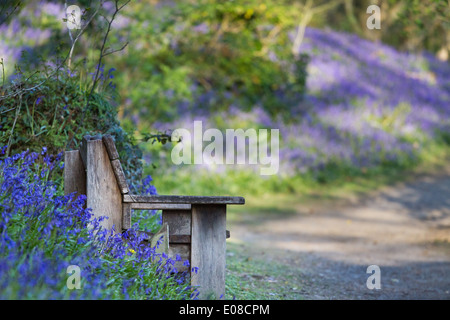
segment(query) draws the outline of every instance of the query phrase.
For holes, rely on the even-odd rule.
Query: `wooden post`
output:
[[[65,196],[76,191],[76,197],[82,194],[86,195],[86,173],[79,150],[75,150],[71,151],[65,151],[64,168],[64,190]]]
[[[205,197],[201,196],[137,195],[128,194],[129,190],[112,136],[96,137],[84,136],[79,150],[65,152],[65,194],[76,192],[87,196],[87,207],[91,208],[95,218],[105,216],[109,218],[101,223],[102,227],[109,230],[114,227],[115,234],[131,228],[131,216],[132,210],[162,210],[163,227],[153,238],[147,235],[151,245],[155,245],[161,234],[164,238],[163,245],[160,249],[174,259],[177,254],[181,256],[181,261],[177,261],[175,265],[178,271],[190,271],[191,285],[199,288],[200,299],[217,299],[224,298],[225,292],[225,280],[226,238],[230,236],[226,229],[226,204],[245,204],[245,199],[241,197]],[[184,260],[190,260],[190,266],[184,265]]]
[[[109,217],[100,224],[109,231],[114,225],[115,233],[122,233],[122,195],[119,189],[113,169],[111,165],[107,151],[101,139],[99,140],[90,140],[86,141],[87,147],[86,153],[87,181],[87,207],[91,208],[95,217],[105,216]]]
[[[170,240],[169,245],[169,257],[175,261],[176,253],[181,257],[181,261],[177,261],[175,264],[175,268],[180,272],[189,271],[191,267],[183,265],[187,259],[190,263],[191,258],[190,255],[191,247],[190,243],[191,229],[191,210],[171,210],[167,209],[162,211],[162,224],[169,224],[169,230],[170,238],[175,240]]]
[[[126,230],[131,228],[131,216],[132,212],[131,203],[122,203],[122,225],[122,229],[125,230]]]
[[[226,205],[222,204],[192,204],[191,237],[191,267],[198,267],[198,273],[191,272],[191,284],[194,286],[199,286],[200,299],[223,299],[225,294],[225,270],[226,248]]]

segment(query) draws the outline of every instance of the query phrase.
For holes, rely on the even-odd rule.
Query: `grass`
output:
[[[259,181],[254,179],[252,183],[253,187],[246,185],[239,187],[241,175],[231,177],[238,178],[237,182],[218,176],[211,175],[207,178],[200,175],[191,176],[190,180],[186,181],[187,187],[183,185],[184,181],[158,187],[160,193],[213,194],[231,194],[245,196],[247,203],[243,206],[228,206],[227,222],[231,224],[251,225],[263,220],[278,219],[282,216],[289,217],[311,204],[319,202],[327,202],[334,203],[339,200],[345,200],[367,194],[383,186],[398,182],[410,180],[420,174],[439,174],[447,165],[450,155],[450,148],[448,144],[430,144],[416,163],[407,166],[391,165],[368,169],[367,170],[334,168],[334,177],[326,183],[315,182],[304,177],[293,177],[287,182],[293,184],[298,183],[295,189],[286,192],[286,185],[282,192],[265,191],[263,187],[258,186]],[[263,252],[250,254],[248,246],[231,237],[227,242],[227,260],[226,299],[251,300],[267,300],[271,299],[288,300],[302,299],[303,288],[299,287],[304,277],[299,270],[294,269],[281,261],[270,260]],[[179,177],[177,172],[176,176],[165,176],[163,180]],[[174,188],[171,193],[165,186],[170,186]],[[248,184],[248,176],[244,176],[244,182]],[[154,179],[158,183],[159,177]]]
[[[438,141],[429,143],[420,153],[415,161],[399,163],[387,163],[373,168],[358,168],[346,166],[339,164],[330,165],[318,174],[310,173],[298,174],[288,177],[271,176],[263,177],[253,172],[244,170],[234,171],[230,170],[227,174],[217,174],[200,170],[194,171],[195,167],[177,167],[172,172],[162,168],[151,169],[147,168],[145,172],[151,174],[154,179],[156,188],[160,194],[213,195],[237,195],[242,196],[251,201],[252,197],[257,199],[264,197],[264,208],[270,206],[270,200],[274,195],[292,197],[298,201],[327,200],[364,194],[385,185],[391,184],[398,181],[403,181],[412,175],[419,173],[429,173],[438,172],[450,161],[450,144],[445,141]]]
[[[298,282],[301,277],[300,270],[293,269],[286,265],[273,261],[268,262],[263,253],[258,257],[250,256],[246,253],[247,249],[245,244],[230,240],[227,241],[227,263],[226,286],[226,292],[225,299],[250,300],[295,300],[302,299],[301,292],[301,288],[290,285]]]
[[[295,176],[287,180],[268,180],[260,182],[250,175],[235,173],[227,177],[209,175],[209,179],[200,175],[193,175],[185,185],[179,180],[172,192],[168,192],[170,184],[157,185],[159,193],[204,194],[220,194],[228,189],[228,194],[242,195],[246,197],[246,206],[229,206],[228,223],[248,225],[262,219],[267,220],[294,215],[309,202],[323,201],[333,201],[369,192],[390,183],[414,178],[417,173],[435,173],[445,166],[450,158],[450,147],[446,144],[431,144],[415,166],[383,166],[362,171],[352,168],[331,167],[329,172],[332,178],[325,183],[313,180],[309,177]],[[241,243],[232,237],[227,242],[227,264],[226,299],[251,300],[282,299],[287,300],[302,299],[303,288],[299,287],[304,277],[300,270],[292,268],[288,263],[270,259],[264,252],[250,253],[250,249],[246,243]],[[124,261],[115,272],[103,270],[114,283],[112,291],[113,298],[124,298],[122,278],[135,279],[139,277],[133,261]],[[276,192],[267,187],[267,183],[275,183],[283,186]],[[11,230],[11,236],[15,235],[14,229],[26,224],[15,221]],[[145,281],[153,280],[158,281],[148,269]],[[83,251],[83,246],[77,245],[72,249],[79,253]],[[168,178],[176,180],[176,176],[165,175],[165,182]],[[155,226],[154,219],[149,221],[149,227]],[[138,298],[147,297],[145,294],[129,297]],[[24,236],[37,238],[25,231]],[[129,287],[130,292],[134,292],[136,287]],[[42,243],[39,247],[50,249]],[[289,190],[289,183],[296,187]],[[172,298],[179,298],[175,291]],[[16,283],[14,279],[10,279],[11,285]],[[47,294],[55,294],[57,288]],[[161,182],[157,176],[154,181]],[[18,261],[16,266],[20,266],[22,262]]]

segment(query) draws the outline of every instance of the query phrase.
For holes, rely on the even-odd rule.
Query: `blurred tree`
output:
[[[299,15],[298,20],[297,31],[296,36],[293,43],[292,50],[294,57],[298,58],[300,53],[300,47],[304,36],[305,30],[307,26],[311,21],[315,15],[321,14],[333,9],[343,2],[343,0],[334,0],[317,5],[317,1],[313,7],[313,0],[308,0],[304,3],[298,2],[299,7],[293,12],[298,12]]]
[[[292,115],[291,107],[300,101],[305,85],[307,59],[303,56],[294,61],[291,50],[292,46],[293,32],[302,16],[296,1],[222,1],[204,0],[193,1],[155,2],[154,6],[147,3],[130,3],[130,10],[125,14],[129,23],[123,30],[128,36],[131,44],[127,49],[127,56],[118,62],[124,72],[120,76],[128,89],[126,93],[137,119],[146,127],[155,121],[166,121],[178,117],[181,112],[187,108],[192,108],[199,111],[225,109],[233,105],[247,110],[260,102],[269,113]]]
[[[22,6],[23,8],[23,2],[20,0],[2,0],[0,3],[0,25],[9,21],[10,17],[12,17],[14,13],[19,12]]]
[[[410,49],[427,49],[433,52],[437,52],[439,57],[443,60],[448,60],[448,56],[450,48],[450,0],[409,0],[405,6],[403,11],[399,14],[399,18],[404,28],[404,31],[407,35],[407,47]]]
[[[439,53],[440,58],[447,58],[448,54],[450,42],[450,0],[393,0],[344,0],[344,3],[334,7],[327,12],[327,24],[331,27],[359,34],[359,35],[372,40],[380,40],[401,49],[416,50],[416,51],[425,49],[435,53]],[[368,6],[373,4],[378,5],[381,10],[381,30],[369,30],[366,26],[366,22],[368,15],[366,12]],[[328,4],[333,1],[328,0]]]

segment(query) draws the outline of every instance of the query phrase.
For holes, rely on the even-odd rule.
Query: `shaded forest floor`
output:
[[[256,295],[236,295],[237,299],[245,298],[266,299],[450,299],[450,167],[434,174],[417,174],[410,177],[404,182],[382,188],[360,197],[349,197],[331,200],[295,201],[280,209],[275,207],[254,214],[246,211],[232,212],[229,227],[232,236],[228,241],[228,264],[229,282],[240,282],[243,289]],[[366,272],[368,265],[379,265],[381,272],[381,290],[369,290],[365,284],[369,276]]]

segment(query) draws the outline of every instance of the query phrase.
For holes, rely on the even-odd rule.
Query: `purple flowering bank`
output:
[[[283,176],[310,171],[318,172],[328,165],[335,164],[358,168],[369,168],[388,163],[400,164],[417,159],[430,143],[437,141],[443,136],[450,137],[450,64],[439,60],[427,53],[419,54],[400,52],[385,44],[362,39],[356,35],[308,27],[299,51],[310,56],[308,71],[306,96],[288,111],[296,118],[289,124],[285,119],[271,119],[262,107],[255,105],[249,112],[238,106],[230,106],[230,110],[224,113],[215,111],[212,105],[206,113],[204,108],[182,111],[181,119],[171,123],[156,123],[155,127],[162,130],[173,128],[191,128],[194,120],[202,120],[205,128],[269,128],[280,129],[280,166],[279,175]],[[197,106],[209,105],[208,100],[214,100],[214,91],[195,97]]]
[[[73,195],[62,195],[61,185],[55,172],[62,169],[61,155],[55,156],[47,155],[45,147],[41,153],[25,152],[4,158],[6,147],[1,147],[0,152],[0,191],[0,299],[190,299],[196,297],[196,291],[189,287],[182,275],[175,278],[173,274],[175,261],[162,254],[157,254],[154,248],[142,244],[142,238],[137,235],[133,227],[126,234],[113,236],[99,226],[101,219],[93,219],[90,208],[85,208],[85,195],[74,199]],[[80,271],[80,282],[79,289],[74,288],[68,284],[70,274],[68,266],[78,266]],[[154,193],[156,189],[149,185],[151,178],[147,178],[139,191]]]

